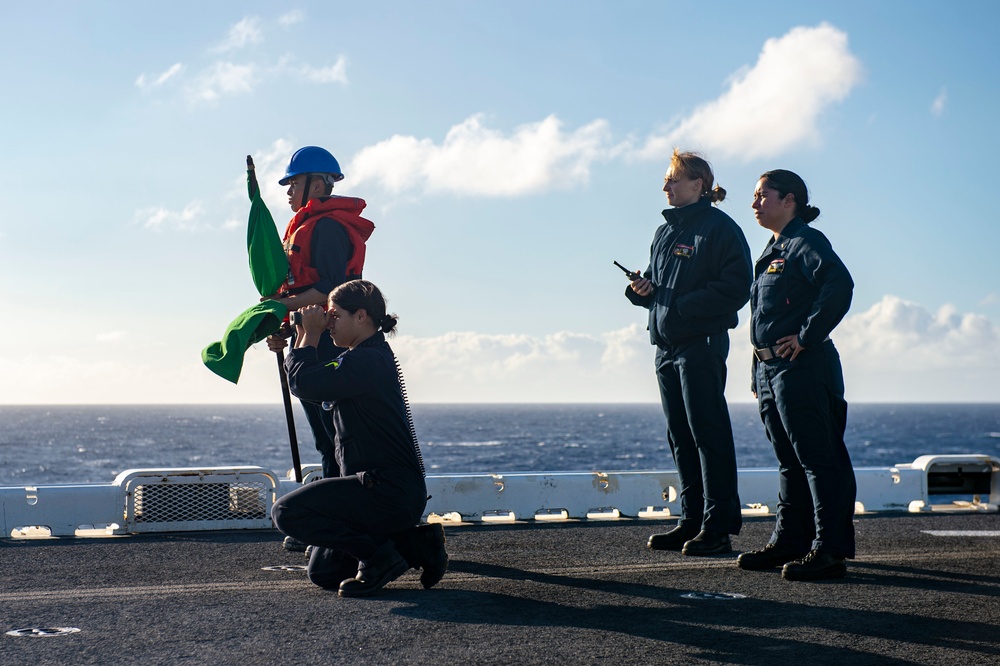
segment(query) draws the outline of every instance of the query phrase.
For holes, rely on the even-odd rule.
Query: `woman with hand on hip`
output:
[[[751,571],[782,567],[782,576],[789,580],[812,580],[841,577],[847,573],[845,559],[855,557],[853,517],[857,484],[844,439],[847,412],[842,369],[838,353],[828,335],[848,312],[855,283],[825,236],[808,224],[819,216],[819,209],[809,205],[807,186],[799,176],[785,169],[764,173],[756,187],[752,206],[758,223],[773,234],[755,266],[751,300],[751,339],[754,347],[753,386],[762,419],[779,463],[779,495],[775,528],[768,544],[761,550],[742,553],[737,566]]]

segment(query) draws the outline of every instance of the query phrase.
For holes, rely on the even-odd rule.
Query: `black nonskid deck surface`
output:
[[[671,525],[660,521],[447,527],[451,570],[434,590],[422,590],[414,570],[369,599],[342,599],[311,584],[300,569],[269,571],[263,567],[305,564],[303,555],[283,551],[278,532],[198,533],[94,539],[0,541],[0,664],[594,664],[914,664],[1000,663],[1000,518],[997,514],[924,514],[857,518],[858,554],[846,579],[811,583],[786,582],[777,571],[745,572],[735,568],[736,555],[698,559],[644,548],[648,535]],[[774,518],[753,518],[733,542],[737,550],[758,548],[766,542]],[[80,632],[54,636],[7,636],[8,630],[74,627]]]

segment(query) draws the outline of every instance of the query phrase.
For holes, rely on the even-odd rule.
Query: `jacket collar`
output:
[[[795,217],[789,221],[777,237],[772,236],[765,248],[764,253],[766,254],[774,249],[783,250],[787,247],[789,241],[798,235],[801,229],[805,227],[806,223],[799,217]]]
[[[367,338],[357,345],[356,348],[361,347],[365,347],[376,346],[385,343],[385,334],[381,331],[376,331],[373,335]]]
[[[669,208],[662,211],[662,215],[667,222],[673,224],[684,224],[700,214],[706,209],[712,206],[709,197],[703,197],[698,201],[689,205],[677,208]]]
[[[799,235],[800,230],[807,225],[800,217],[795,217],[790,220],[778,235],[772,239],[771,244],[779,245],[783,247],[786,242]]]
[[[796,216],[791,220],[787,224],[778,235],[778,239],[784,238],[785,239],[790,239],[798,235],[798,233],[806,224],[800,217]]]

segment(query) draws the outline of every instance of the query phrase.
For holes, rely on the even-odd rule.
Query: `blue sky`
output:
[[[729,196],[720,206],[742,226],[755,257],[767,241],[749,206],[756,179],[769,168],[788,168],[804,176],[822,216],[815,223],[831,240],[857,281],[853,310],[833,335],[844,359],[849,401],[1000,401],[1000,233],[993,194],[1000,172],[997,6],[991,2],[938,3],[903,0],[872,3],[519,2],[215,3],[55,2],[6,6],[0,24],[0,301],[8,318],[0,337],[0,403],[271,402],[279,399],[274,358],[262,344],[247,353],[243,379],[234,386],[203,369],[199,351],[257,299],[246,267],[244,158],[254,154],[270,208],[281,229],[291,214],[276,182],[295,147],[318,144],[335,153],[347,176],[336,192],[365,198],[377,229],[369,244],[366,276],[381,286],[401,319],[395,343],[414,402],[657,401],[644,313],[624,300],[625,281],[611,260],[642,268],[665,201],[660,189],[672,146],[704,152]],[[750,401],[747,310],[733,333],[728,394],[732,401]]]

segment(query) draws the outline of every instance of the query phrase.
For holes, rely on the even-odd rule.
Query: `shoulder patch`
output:
[[[785,265],[785,259],[781,258],[780,259],[776,259],[770,262],[766,271],[766,273],[770,274],[777,273],[782,273]]]

